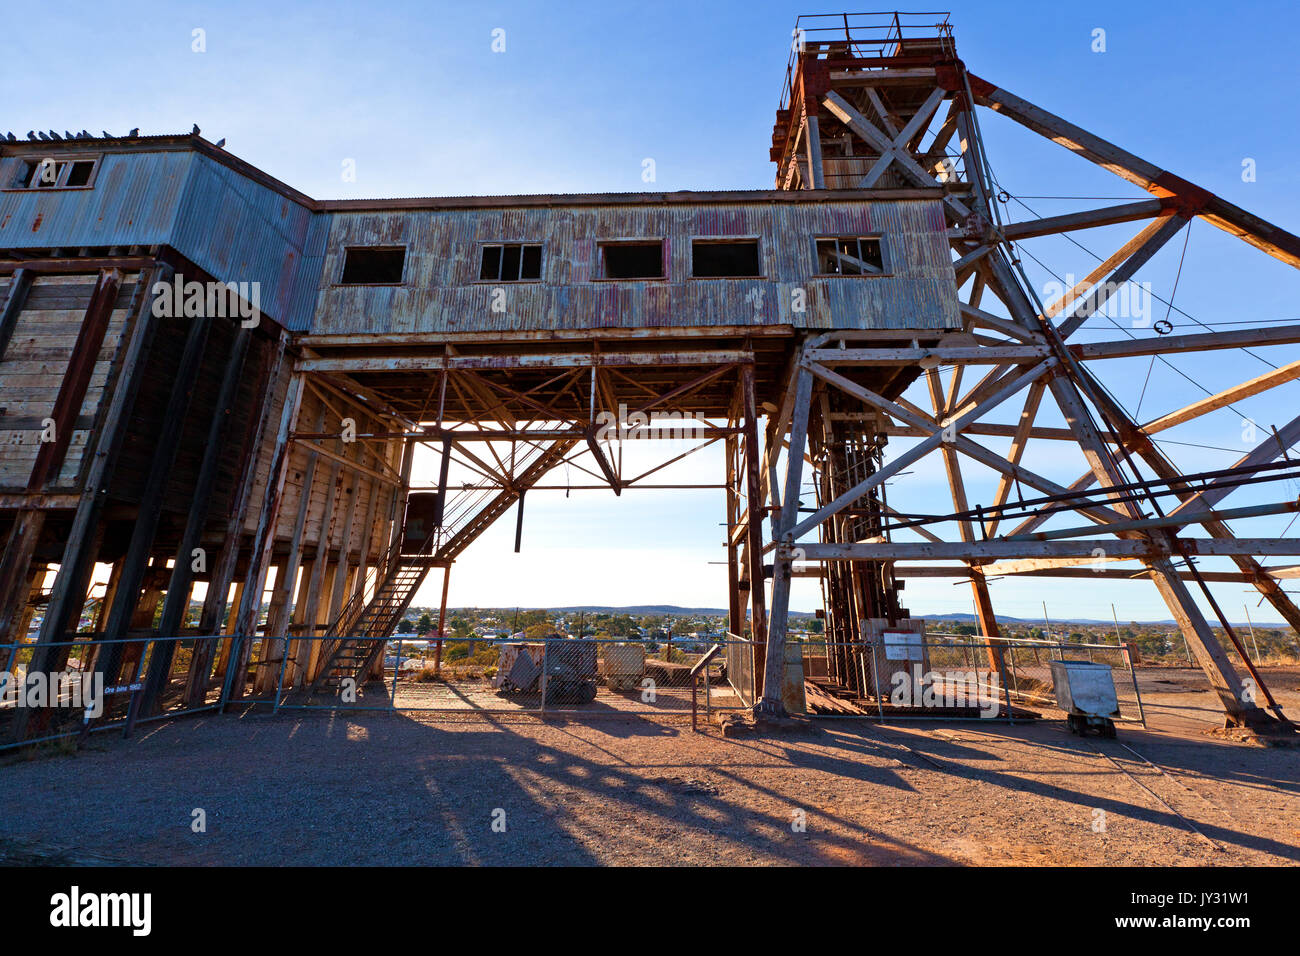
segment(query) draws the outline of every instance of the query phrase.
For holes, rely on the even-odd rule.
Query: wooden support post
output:
[[[0,559],[0,643],[5,643],[18,633],[13,624],[21,617],[29,596],[28,580],[31,563],[45,524],[45,511],[29,508],[17,514],[7,539],[4,552]]]
[[[223,454],[229,422],[232,416],[252,331],[242,326],[236,331],[209,423],[203,456],[191,496],[191,504],[175,561],[157,634],[162,640],[155,648],[140,700],[141,713],[149,715],[159,711],[160,696],[169,678],[178,641],[167,639],[180,637],[194,574],[195,553],[210,514],[210,499]]]
[[[9,282],[3,307],[0,311],[0,360],[3,358],[18,322],[33,283],[34,275],[30,269],[19,268],[15,270]]]
[[[750,590],[751,628],[755,660],[754,664],[756,679],[760,685],[766,671],[768,632],[763,555],[762,520],[765,500],[762,494],[760,473],[762,460],[758,443],[758,414],[753,370],[752,366],[743,366],[741,372],[741,389],[745,423],[743,437],[748,514],[747,523],[747,552]]]
[[[296,428],[303,392],[303,374],[295,373],[290,380],[283,407],[275,445],[275,454],[270,467],[241,600],[238,611],[223,695],[225,700],[242,698],[245,676],[243,671],[252,638],[256,631],[264,587],[273,547],[280,506],[292,451],[290,435]]]
[[[726,471],[726,511],[725,540],[728,574],[728,628],[730,633],[740,637],[743,633],[744,619],[744,609],[739,590],[739,565],[737,557],[737,544],[734,536],[739,520],[738,470],[736,464],[739,443],[734,436],[729,436],[725,441]]]
[[[73,434],[76,418],[80,411],[111,320],[120,285],[121,275],[116,269],[101,272],[84,317],[51,416],[54,422],[54,441],[41,443],[26,489],[32,492],[41,490],[49,480],[57,478]]]
[[[791,559],[787,551],[794,543],[793,531],[798,521],[804,458],[811,407],[813,377],[807,368],[800,365],[793,413],[791,419],[787,464],[774,563],[772,606],[767,638],[767,648],[761,701],[758,709],[767,715],[778,716],[787,713],[783,701],[783,687],[785,679],[785,640],[787,631],[791,580]]]
[[[83,606],[102,532],[100,518],[107,492],[134,407],[157,323],[151,312],[152,295],[146,293],[156,282],[169,280],[171,268],[158,263],[146,278],[139,276],[125,343],[117,369],[117,377],[107,404],[84,481],[83,492],[66,537],[60,567],[53,586],[30,667],[33,672],[50,672],[60,669],[69,649],[58,645],[74,627]],[[33,709],[23,708],[17,719],[16,736],[25,738]]]
[[[216,640],[215,635],[229,632],[226,622],[230,586],[233,581],[244,531],[245,508],[253,488],[263,447],[263,438],[271,412],[271,399],[284,359],[287,337],[281,334],[273,348],[264,353],[254,385],[260,411],[250,416],[244,432],[237,473],[241,476],[224,530],[220,555],[210,575],[209,586],[200,618],[199,631],[200,635],[214,635],[213,639],[203,639],[196,642],[187,679],[185,698],[187,706],[197,706],[205,700],[212,673],[222,674],[223,667],[211,668],[218,643],[227,648],[229,642]],[[232,602],[235,609],[239,607],[243,590],[239,587]],[[238,610],[230,615],[232,625]]]
[[[207,316],[191,318],[183,350],[177,365],[164,418],[158,433],[125,559],[120,586],[105,628],[104,638],[108,642],[125,636],[147,567],[161,513],[163,498],[195,386],[213,319]],[[97,662],[97,669],[108,683],[116,682],[123,644],[109,644]]]
[[[810,114],[806,118],[806,141],[811,187],[815,189],[825,189],[823,162],[818,117]]]

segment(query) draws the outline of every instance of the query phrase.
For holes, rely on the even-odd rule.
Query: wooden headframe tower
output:
[[[1300,437],[1300,416],[1283,423],[1231,467],[1207,474],[1182,474],[1152,438],[1156,433],[1300,377],[1298,361],[1145,423],[1136,422],[1105,387],[1093,363],[1104,359],[1300,342],[1297,326],[1172,335],[1164,327],[1119,341],[1073,344],[1069,338],[1195,217],[1202,219],[1293,267],[1300,267],[1300,239],[967,71],[947,22],[928,15],[800,17],[771,152],[779,188],[796,190],[940,187],[961,303],[962,329],[934,347],[880,347],[871,333],[833,333],[802,341],[773,433],[788,434],[789,450],[782,482],[772,484],[774,570],[767,681],[776,688],[791,578],[805,573],[823,579],[830,632],[842,641],[859,641],[866,619],[898,615],[897,581],[908,576],[957,575],[968,577],[983,635],[1000,636],[987,578],[1015,574],[1087,578],[1135,575],[1097,567],[1099,561],[1137,560],[1162,597],[1221,700],[1230,722],[1264,726],[1284,719],[1206,583],[1206,579],[1248,581],[1293,628],[1300,629],[1300,612],[1259,556],[1296,554],[1293,540],[1235,538],[1224,519],[1294,511],[1294,501],[1226,511],[1218,503],[1239,485],[1293,476],[1288,450]],[[1146,190],[1152,198],[1056,217],[1005,222],[980,129],[980,117],[997,113]],[[1024,240],[1128,222],[1141,224],[1137,234],[1055,301],[1042,301],[1024,273],[1017,248]],[[884,500],[884,483],[930,453],[941,457],[951,491],[952,513],[928,517],[899,515]],[[1077,445],[1087,469],[1072,480],[1052,480],[1022,465],[1026,442],[1039,439]],[[962,469],[973,461],[999,476],[993,501],[973,506]],[[900,397],[898,382],[924,378],[930,402],[923,408]],[[1208,574],[1195,565],[1198,555],[1229,556],[1240,572]],[[1237,653],[1224,648],[1195,597],[1204,597]],[[1046,402],[1058,406],[1064,429],[1037,423]],[[988,423],[990,413],[1007,404],[1020,412],[1011,424]],[[900,455],[885,451],[890,435],[920,439]],[[1010,437],[1009,453],[996,453],[981,443],[981,436]],[[1064,513],[1076,519],[1060,530],[1036,530]],[[961,562],[955,567],[913,566],[917,559]],[[763,704],[779,710],[779,697],[770,689]],[[1234,655],[1250,675],[1238,676]]]

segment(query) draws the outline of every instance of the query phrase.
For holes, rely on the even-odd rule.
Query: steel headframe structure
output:
[[[773,583],[762,711],[780,713],[791,578],[804,575],[822,578],[828,631],[835,641],[861,641],[870,620],[899,617],[897,577],[953,575],[969,578],[981,629],[992,641],[1001,636],[987,580],[992,575],[1025,574],[1091,578],[1147,576],[1154,583],[1218,695],[1230,725],[1289,726],[1207,586],[1206,579],[1248,581],[1298,631],[1300,611],[1257,557],[1300,553],[1296,539],[1239,539],[1224,520],[1295,511],[1296,501],[1224,511],[1217,504],[1238,486],[1296,476],[1288,450],[1300,437],[1300,417],[1291,419],[1228,469],[1183,475],[1151,436],[1300,376],[1297,361],[1144,423],[1134,420],[1109,393],[1091,367],[1094,360],[1300,342],[1300,325],[1074,344],[1069,338],[1195,217],[1202,219],[1294,267],[1300,267],[1300,239],[969,72],[958,57],[946,15],[801,16],[798,22],[771,154],[781,189],[942,187],[965,329],[931,348],[880,346],[870,333],[836,332],[809,337],[797,351],[779,411],[770,419],[761,493],[770,514]],[[981,110],[1000,114],[1152,193],[1150,199],[1024,222],[1003,222],[980,128]],[[1127,222],[1144,222],[1139,232],[1055,301],[1042,302],[1021,266],[1016,244],[1026,239]],[[885,483],[927,455],[940,454],[952,493],[951,515],[902,516],[887,505]],[[1021,464],[1031,438],[1078,445],[1088,468],[1071,482],[1053,481]],[[993,503],[972,509],[961,466],[971,460],[999,476]],[[1193,596],[1201,592],[1250,674],[1242,679]],[[1023,402],[1018,424],[987,424],[986,415],[1013,400]],[[1200,572],[1196,556],[1230,556],[1240,572]],[[1036,424],[1048,394],[1064,418],[1065,428]],[[931,408],[906,401],[900,392],[924,377]],[[900,455],[884,455],[889,435],[920,439]],[[1038,532],[1043,523],[1060,514],[1075,515],[1077,526]],[[948,559],[961,565],[905,568],[895,561]],[[1097,562],[1135,560],[1143,570],[1102,570]],[[994,452],[979,436],[1010,437],[1009,453]],[[806,508],[800,492],[810,482],[815,502]],[[959,540],[943,540],[943,525],[959,530]],[[918,541],[895,541],[894,534],[910,529]],[[1185,537],[1185,530],[1199,525],[1209,537]]]

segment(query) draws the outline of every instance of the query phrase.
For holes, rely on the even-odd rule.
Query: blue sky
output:
[[[766,154],[797,6],[766,2],[725,3],[229,4],[64,3],[58,17],[13,17],[0,35],[0,76],[7,90],[0,128],[178,132],[198,123],[206,137],[314,197],[336,198],[643,189],[642,160],[655,159],[656,189],[767,188],[774,172]],[[1295,121],[1300,7],[1294,3],[1064,4],[950,3],[959,52],[971,71],[1293,231],[1300,232],[1300,132]],[[522,555],[512,553],[513,521],[490,531],[455,568],[452,604],[668,603],[722,606],[721,492],[648,492],[641,496],[539,494],[529,501]],[[1191,228],[1174,304],[1205,323],[1300,318],[1300,274],[1198,220]],[[1040,215],[1107,203],[1028,198],[1058,195],[1141,198],[1141,191],[986,112],[981,121],[994,171],[1003,187]],[[1118,399],[1145,420],[1266,370],[1266,364],[1239,351],[1160,364],[1131,359],[1095,366]],[[1037,617],[1044,598],[1053,616],[1108,617],[1113,601],[1122,620],[1169,616],[1150,585],[1003,580],[994,583],[995,602],[1009,616]],[[1168,451],[1184,470],[1226,466],[1250,448],[1240,413],[1224,411],[1169,435]],[[891,501],[948,508],[943,477],[928,464],[890,486]],[[968,587],[917,580],[906,593],[916,614],[971,609]],[[1300,385],[1293,383],[1239,406],[1264,428],[1290,420],[1300,402]],[[1083,275],[1097,260],[1062,239],[1025,247],[1055,272]],[[1169,299],[1183,247],[1181,234],[1138,276]],[[1033,448],[1027,465],[1065,482],[1079,473],[1058,448]],[[1215,588],[1234,621],[1247,601],[1257,621],[1275,617],[1239,584]],[[1075,236],[1087,248],[1105,256],[1137,230],[1122,225]],[[1292,487],[1232,495],[1229,505],[1297,496]],[[1287,521],[1261,518],[1233,526],[1242,534],[1277,534]],[[1080,340],[1123,337],[1123,332],[1101,319],[1077,335]],[[722,464],[715,456],[679,473],[716,481]],[[1260,350],[1275,365],[1300,358],[1300,348]],[[1031,281],[1043,286],[1052,276],[1026,258]],[[817,596],[806,586],[796,594],[795,607],[812,608]],[[1179,332],[1199,329],[1191,318],[1172,312]],[[505,30],[505,51],[494,54],[492,30]],[[1013,200],[1003,215],[1014,220],[1030,214]],[[1106,52],[1091,51],[1097,28],[1105,30]],[[1255,161],[1256,181],[1241,179],[1246,158]],[[356,182],[341,179],[346,160],[355,161]],[[206,51],[194,53],[194,30],[202,30]],[[436,600],[432,581],[419,600]]]

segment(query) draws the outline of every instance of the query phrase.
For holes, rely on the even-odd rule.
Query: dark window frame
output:
[[[94,188],[103,158],[102,154],[89,155],[79,154],[56,153],[37,157],[21,157],[23,173],[20,179],[3,188],[4,192],[21,191],[85,190]],[[45,162],[54,163],[58,169],[55,182],[48,185],[41,185],[37,183],[42,167]],[[84,183],[76,184],[67,184],[75,167],[89,163],[90,169]]]
[[[540,241],[504,240],[490,240],[479,243],[478,271],[475,283],[495,284],[506,283],[512,284],[544,282],[545,256],[543,247],[544,243]],[[519,278],[509,279],[501,276],[505,258],[505,250],[509,247],[518,247],[520,251],[518,268]],[[484,256],[488,249],[500,250],[497,266],[498,278],[483,278],[482,273]],[[523,277],[523,271],[526,249],[536,248],[538,256],[537,277]]]
[[[623,282],[666,281],[669,277],[669,265],[667,259],[667,239],[663,237],[647,237],[645,238],[630,238],[603,240],[598,240],[598,275],[594,277],[595,281],[610,282]],[[660,248],[660,274],[656,276],[643,276],[624,278],[607,276],[606,250],[611,247],[647,247],[656,245]]]
[[[762,237],[757,235],[745,236],[691,236],[691,279],[730,281],[748,279],[767,279],[767,271]],[[701,276],[695,274],[695,248],[697,244],[708,245],[751,244],[755,245],[758,273],[751,275],[721,276]]]
[[[343,247],[343,254],[340,259],[335,286],[344,287],[385,287],[389,288],[402,286],[406,284],[408,264],[409,265],[408,246],[403,244],[385,244],[383,245],[347,245]],[[401,277],[395,282],[344,282],[348,261],[348,253],[355,250],[369,252],[402,252],[403,256]]]
[[[887,237],[883,233],[869,234],[857,235],[819,235],[814,238],[814,259],[815,275],[819,277],[850,278],[879,278],[893,275],[893,265]],[[874,240],[879,246],[881,267],[880,272],[863,272],[859,273],[827,272],[821,271],[821,253],[819,247],[821,243],[828,242],[838,243],[851,241],[857,243],[858,254],[857,258],[861,259],[861,244],[862,240]]]

